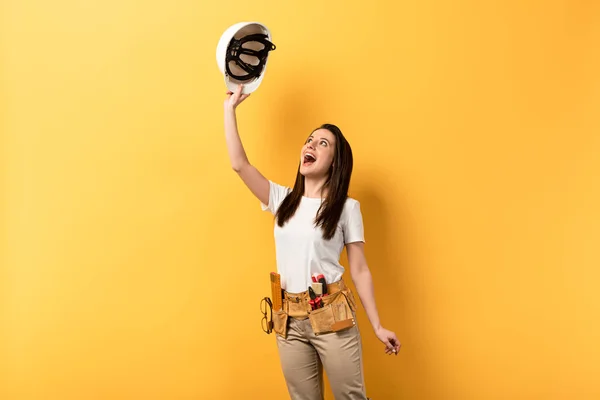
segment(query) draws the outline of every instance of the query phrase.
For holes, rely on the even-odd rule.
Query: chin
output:
[[[322,171],[316,169],[301,167],[299,172],[302,175],[306,178],[318,178],[326,174]]]
[[[308,177],[312,176],[312,174],[309,168],[301,167],[299,171],[302,176]]]

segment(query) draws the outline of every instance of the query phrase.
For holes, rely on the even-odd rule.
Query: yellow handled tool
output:
[[[272,298],[273,308],[276,312],[282,309],[282,293],[280,275],[275,272],[270,273],[271,286]]]

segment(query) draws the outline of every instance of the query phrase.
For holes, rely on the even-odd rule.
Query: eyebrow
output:
[[[330,143],[329,140],[323,137],[323,138],[318,139],[320,140],[324,140],[329,143]],[[314,135],[312,135],[308,138],[312,138],[315,139]]]

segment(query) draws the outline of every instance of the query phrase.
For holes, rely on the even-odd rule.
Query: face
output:
[[[301,158],[300,173],[306,177],[322,177],[328,174],[333,161],[335,151],[336,141],[335,136],[328,130],[324,129],[320,129],[313,132],[307,140],[301,151]]]

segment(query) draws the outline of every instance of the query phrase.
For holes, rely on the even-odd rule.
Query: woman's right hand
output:
[[[227,91],[227,97],[224,104],[226,108],[230,108],[235,110],[237,106],[243,102],[247,98],[251,95],[249,94],[242,94],[243,84],[239,84],[235,92]]]

